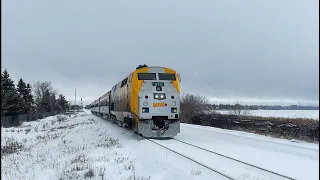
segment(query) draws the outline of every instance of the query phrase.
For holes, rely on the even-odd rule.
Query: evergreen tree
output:
[[[2,74],[1,83],[1,115],[4,116],[18,116],[19,114],[19,95],[16,90],[14,83],[14,81],[10,79],[9,73],[8,73],[6,69]]]
[[[35,105],[34,99],[32,94],[32,90],[30,84],[28,83],[26,87],[26,94],[25,98],[26,102],[27,112],[29,113],[34,110],[34,103]]]
[[[5,116],[5,115],[7,112],[7,107],[5,103],[4,96],[5,98],[5,92],[4,88],[5,90],[4,84],[5,80],[4,82],[4,73],[5,75],[4,71],[1,75],[1,116]],[[5,71],[6,73],[6,70]]]
[[[45,93],[44,91],[43,96],[40,102],[40,106],[38,107],[41,113],[42,112],[50,112],[51,108],[52,110],[51,105],[51,99],[49,90],[45,90]]]
[[[50,112],[59,111],[60,111],[60,107],[59,109],[57,101],[55,95],[56,94],[51,94],[50,97]]]
[[[33,112],[37,107],[39,112],[53,112],[55,111],[60,112],[68,110],[68,102],[62,94],[59,95],[58,100],[55,96],[56,92],[53,88],[50,82],[38,83],[34,90],[35,96],[37,100],[35,104],[35,99],[32,93],[32,89],[31,85],[24,82],[22,78],[19,80],[16,87],[13,80],[10,78],[9,74],[6,69],[1,75],[2,76],[1,81],[1,116],[17,116],[20,114],[29,114]]]
[[[58,106],[60,107],[61,111],[66,111],[68,107],[68,102],[62,94],[60,94],[58,100]]]
[[[27,89],[26,84],[22,79],[21,77],[20,80],[18,82],[17,87],[17,91],[19,94],[19,101],[20,113],[23,114],[27,114],[28,112],[27,101],[26,96],[27,98]]]

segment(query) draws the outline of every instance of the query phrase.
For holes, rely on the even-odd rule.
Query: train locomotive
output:
[[[133,130],[136,133],[144,137],[150,138],[159,137],[172,137],[180,133],[180,122],[179,118],[180,112],[180,75],[174,70],[166,67],[152,66],[149,67],[145,65],[137,67],[136,69],[122,80],[112,87],[112,89],[91,103],[91,112],[96,115],[104,116],[123,127]]]

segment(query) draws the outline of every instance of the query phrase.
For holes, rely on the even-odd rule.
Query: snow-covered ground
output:
[[[2,136],[1,143],[2,157],[1,176],[6,179],[85,179],[91,177],[95,179],[163,179],[167,180],[180,179],[225,179],[220,175],[210,170],[134,134],[102,118],[93,115],[88,111],[76,115],[66,116],[66,120],[56,116],[50,117],[34,122],[28,122],[17,128],[1,128]],[[284,140],[247,133],[193,125],[181,124],[181,133],[175,138],[231,157],[298,179],[304,179],[308,180],[319,179],[319,145],[294,141]],[[228,174],[236,179],[267,179],[271,177],[256,170],[245,169],[242,165],[226,159],[215,157],[170,139],[171,140],[155,140],[155,141],[191,157],[211,167]],[[5,149],[5,145],[16,146],[19,150],[14,153],[10,153],[10,149]],[[3,154],[4,151],[11,154]],[[19,144],[11,143],[15,141]]]
[[[250,115],[260,116],[265,117],[283,117],[300,118],[307,118],[318,119],[319,121],[319,110],[252,110],[248,112],[250,113]],[[225,114],[225,113],[229,113],[229,111],[220,110],[222,111],[216,111]]]
[[[188,142],[195,145],[218,152],[222,154],[275,172],[297,179],[319,179],[319,144],[306,143],[295,140],[286,140],[248,133],[244,132],[228,130],[210,127],[197,126],[197,125],[182,124],[182,133],[177,136],[176,139]],[[248,177],[252,176],[249,174],[244,174],[244,176]],[[247,178],[251,180],[256,178]]]

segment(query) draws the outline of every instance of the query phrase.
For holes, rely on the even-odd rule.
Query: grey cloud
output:
[[[65,95],[73,101],[74,89],[77,88],[80,96],[88,100],[100,96],[140,64],[167,66],[177,70],[183,78],[182,87],[183,92],[195,92],[211,97],[228,98],[301,99],[318,102],[319,97],[318,54],[319,42],[319,11],[317,1],[256,1],[252,0],[242,1],[189,1],[163,1],[153,2],[144,0],[138,1],[96,1],[92,2],[76,0],[66,1],[59,0],[50,2],[38,0],[25,1],[21,0],[4,0],[2,13],[2,59],[3,67],[7,68],[12,77],[17,78],[21,77],[30,82],[38,80],[49,80]]]

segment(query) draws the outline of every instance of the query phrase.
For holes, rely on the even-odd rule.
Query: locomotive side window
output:
[[[157,80],[156,75],[156,73],[138,73],[138,80]]]
[[[163,73],[158,73],[159,79],[160,80],[176,80],[176,78],[175,74]]]

